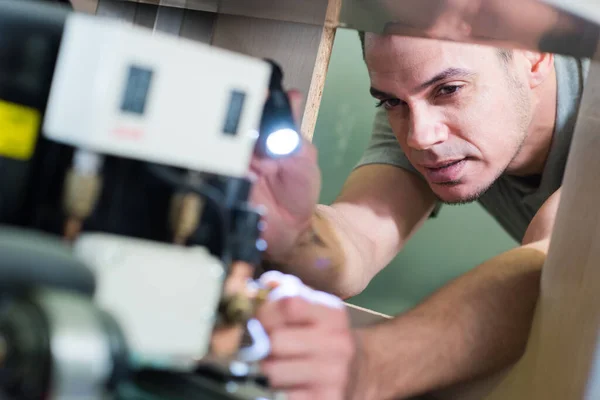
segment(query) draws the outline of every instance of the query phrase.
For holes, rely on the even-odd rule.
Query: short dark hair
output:
[[[497,54],[500,59],[506,64],[507,64],[512,60],[513,56],[513,50],[509,49],[505,49],[499,48],[497,50]],[[359,39],[360,40],[363,57],[364,60],[366,58],[365,53],[365,31],[358,31]]]

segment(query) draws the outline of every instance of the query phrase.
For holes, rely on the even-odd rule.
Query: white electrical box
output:
[[[202,247],[185,247],[102,233],[85,233],[74,244],[74,254],[93,270],[97,284],[94,302],[111,314],[125,334],[132,364],[182,371],[192,370],[208,351],[225,277],[225,269],[221,262]]]
[[[257,137],[271,73],[270,65],[262,60],[139,27],[133,27],[120,21],[75,13],[67,20],[52,84],[43,127],[44,135],[51,140],[104,154],[131,158],[232,177],[246,176]]]

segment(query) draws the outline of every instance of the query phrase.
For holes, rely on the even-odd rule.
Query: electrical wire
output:
[[[218,218],[218,222],[220,226],[221,251],[220,258],[224,265],[228,268],[232,262],[232,257],[229,236],[230,226],[230,222],[225,205],[225,197],[223,193],[216,188],[208,184],[196,185],[191,184],[185,181],[180,174],[176,172],[170,167],[148,163],[146,165],[150,173],[162,181],[178,188],[188,190],[197,194],[205,198],[214,208]]]
[[[252,345],[240,349],[237,356],[238,360],[248,363],[252,363],[257,362],[267,357],[271,350],[271,343],[268,335],[259,321],[255,319],[250,319],[247,323],[247,331],[253,341]]]

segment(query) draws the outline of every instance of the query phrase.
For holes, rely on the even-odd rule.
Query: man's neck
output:
[[[528,133],[524,141],[518,154],[513,161],[509,173],[510,175],[521,176],[529,176],[542,174],[549,154],[555,129],[557,98],[557,87],[556,73],[555,69],[542,84],[534,90],[535,101],[532,120],[529,126]]]

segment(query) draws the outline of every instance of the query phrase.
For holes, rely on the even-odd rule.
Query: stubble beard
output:
[[[507,68],[505,71],[508,84],[514,97],[515,101],[514,105],[519,115],[519,119],[518,128],[520,133],[518,142],[509,161],[501,168],[496,171],[494,178],[487,183],[478,188],[473,192],[462,198],[451,200],[445,199],[434,193],[440,203],[448,205],[464,205],[472,203],[479,200],[483,196],[491,189],[506,171],[516,158],[520,155],[527,137],[528,130],[531,120],[531,112],[529,108],[527,92],[524,86]],[[442,186],[452,186],[461,185],[460,181],[436,184]]]

